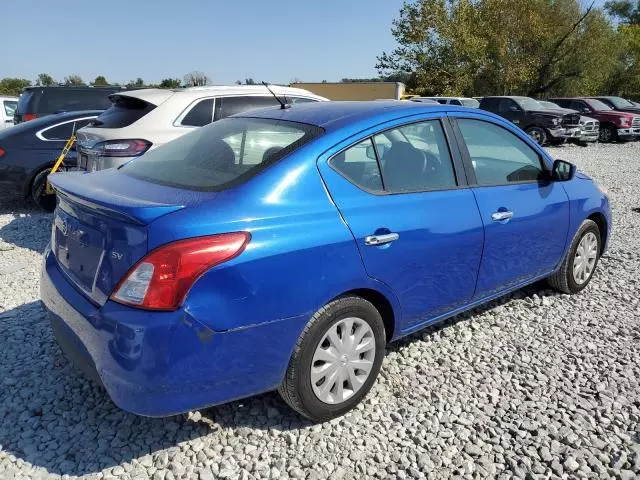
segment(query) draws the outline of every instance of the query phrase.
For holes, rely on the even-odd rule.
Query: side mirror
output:
[[[558,159],[554,161],[552,172],[552,181],[563,182],[571,180],[574,176],[576,171],[576,166],[566,161]]]
[[[366,147],[366,157],[373,160],[376,160],[376,156],[374,148],[372,145],[370,145]]]

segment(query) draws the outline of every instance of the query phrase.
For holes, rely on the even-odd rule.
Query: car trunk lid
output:
[[[68,173],[51,175],[51,181],[59,198],[52,228],[51,247],[60,269],[79,290],[98,306],[104,304],[118,282],[132,266],[148,252],[148,225],[158,218],[214,196],[215,194],[190,195],[182,190],[150,184],[116,171],[108,171],[96,174]]]

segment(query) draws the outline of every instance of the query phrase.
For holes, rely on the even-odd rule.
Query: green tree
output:
[[[10,96],[17,96],[21,94],[24,88],[31,85],[31,81],[26,79],[18,78],[2,78],[0,81],[0,94]]]
[[[640,25],[640,0],[633,2],[629,0],[613,0],[605,2],[605,10],[612,16],[627,24],[636,25]]]
[[[180,88],[181,84],[181,80],[179,79],[167,78],[166,79],[162,79],[159,85],[158,84],[159,88],[173,89],[174,88]]]
[[[110,84],[109,83],[105,77],[101,75],[100,75],[96,77],[92,83],[93,86],[107,86]]]
[[[71,74],[73,75],[66,76],[64,79],[64,83],[67,85],[84,85],[84,83],[82,79],[79,75],[75,74]]]
[[[609,46],[614,31],[601,10],[589,5],[584,9],[578,0],[413,0],[404,2],[398,19],[393,22],[392,33],[399,45],[396,49],[378,57],[377,67],[382,76],[401,74],[408,87],[419,94],[446,94],[466,95],[509,94],[543,95],[565,91],[579,80],[593,74],[594,69],[605,73],[613,67],[612,62],[597,66],[588,56],[597,53],[596,58]]]
[[[46,73],[41,73],[37,75],[36,85],[39,86],[52,86],[56,83],[52,76]]]

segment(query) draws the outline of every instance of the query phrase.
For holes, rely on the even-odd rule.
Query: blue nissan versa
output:
[[[91,174],[67,173],[52,176],[58,196],[50,246],[45,251],[41,290],[59,345],[91,376],[101,382],[118,407],[137,414],[152,416],[170,415],[277,389],[289,405],[311,420],[322,421],[345,413],[366,395],[378,375],[386,343],[544,277],[559,291],[576,294],[588,284],[610,236],[611,218],[608,200],[593,180],[565,161],[553,160],[515,125],[487,112],[446,105],[378,101],[316,103],[254,111],[216,122],[149,152],[120,168]]]

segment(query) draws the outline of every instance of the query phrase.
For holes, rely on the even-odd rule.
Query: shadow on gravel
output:
[[[243,428],[273,429],[283,431],[312,425],[288,408],[276,393],[270,393],[189,414],[166,418],[146,418],[124,412],[114,405],[103,388],[84,378],[66,358],[55,342],[41,302],[32,302],[0,314],[0,449],[31,464],[56,474],[78,476],[98,472],[166,449],[179,450],[178,444],[183,441],[197,439],[224,429]]]
[[[5,199],[0,202],[0,215],[13,215],[13,220],[6,225],[0,226],[0,243],[10,244],[19,247],[26,248],[41,253],[44,249],[50,237],[51,227],[52,215],[25,201],[12,199]]]

